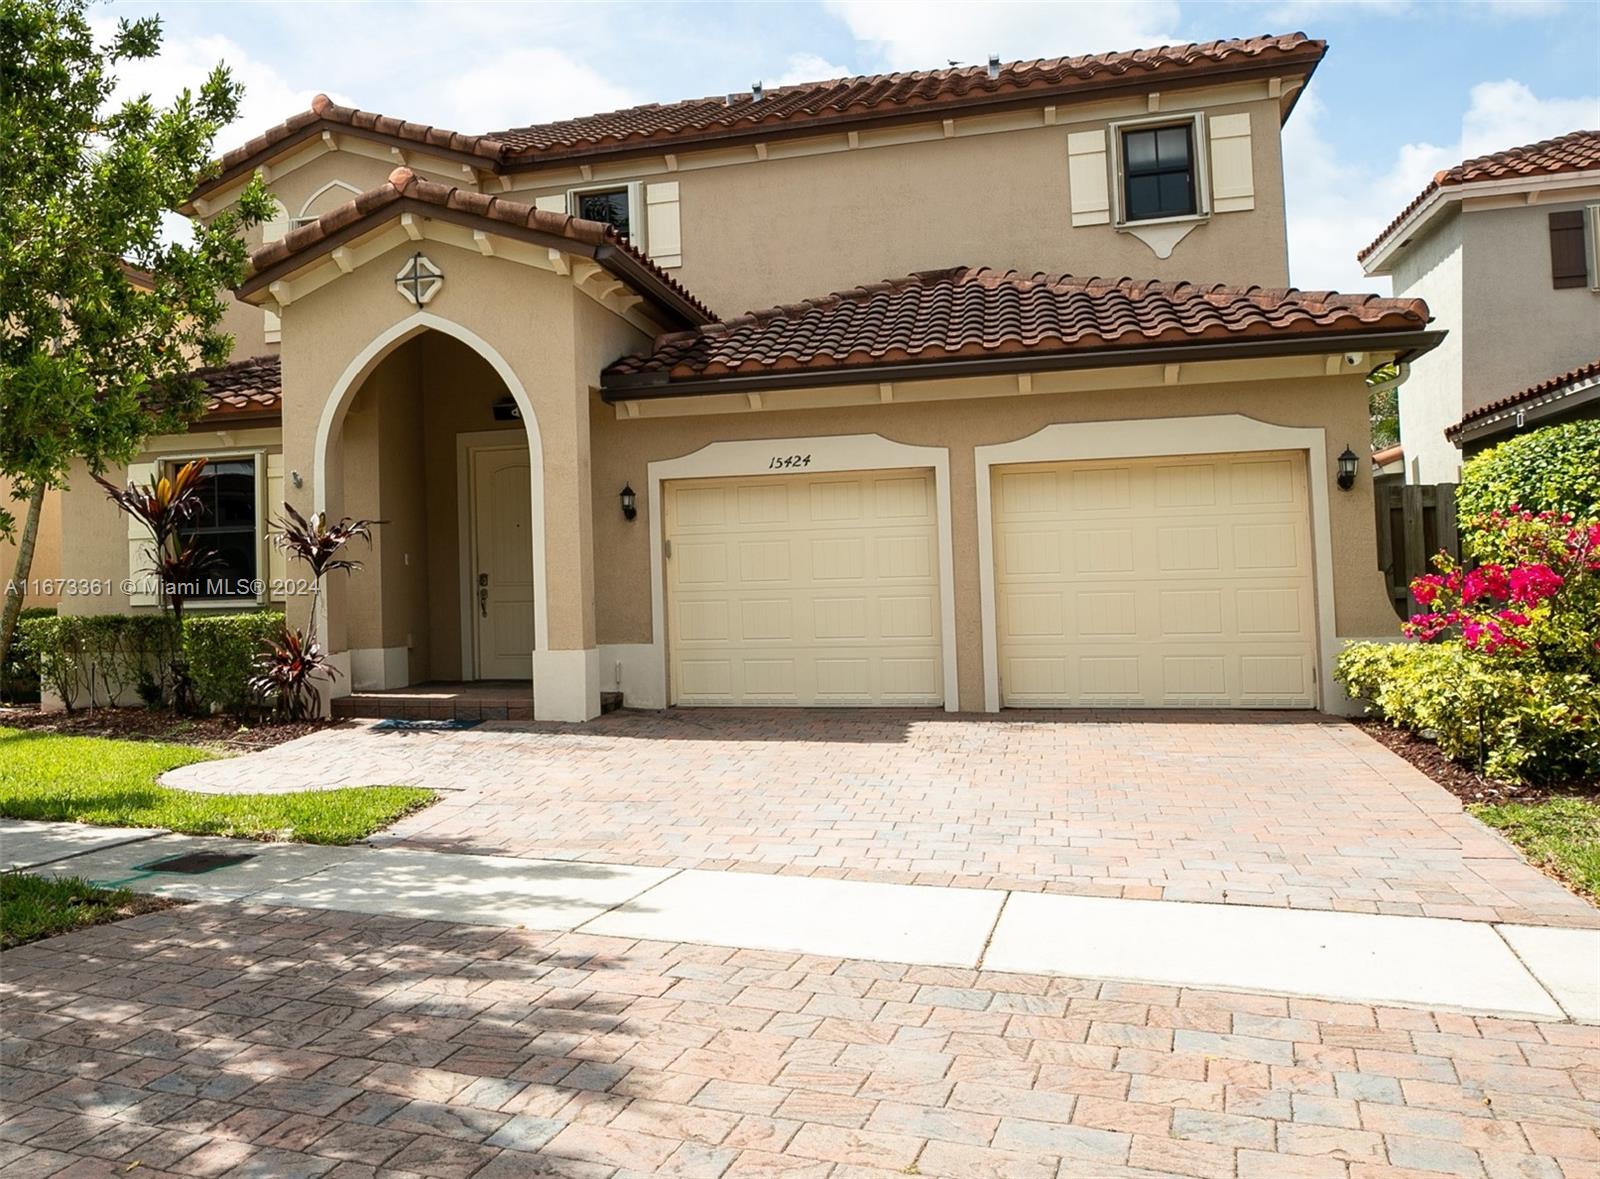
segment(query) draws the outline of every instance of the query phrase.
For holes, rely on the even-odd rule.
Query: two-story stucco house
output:
[[[1367,274],[1391,276],[1395,296],[1423,298],[1448,337],[1412,367],[1399,396],[1401,439],[1408,481],[1426,483],[1455,482],[1464,457],[1522,430],[1600,412],[1594,370],[1600,356],[1600,131],[1587,130],[1469,160],[1440,173],[1359,257]]]
[[[186,436],[157,439],[130,475],[204,453],[218,474],[210,536],[248,590],[236,600],[306,609],[264,538],[277,502],[383,520],[366,570],[331,587],[323,626],[349,691],[473,679],[521,682],[539,719],[587,719],[613,691],[630,706],[1196,706],[1341,707],[1331,662],[1342,638],[1394,633],[1373,544],[1371,478],[1354,459],[1368,439],[1365,374],[1437,344],[1423,301],[1289,290],[1280,133],[1326,46],[1295,35],[787,86],[469,135],[335,106],[325,99],[228,155],[191,200],[196,216],[215,216],[259,173],[281,203],[230,315],[241,360],[208,374],[214,410]],[[75,487],[66,504],[66,573],[125,577],[138,544],[100,495]],[[139,594],[113,608],[150,608]]]

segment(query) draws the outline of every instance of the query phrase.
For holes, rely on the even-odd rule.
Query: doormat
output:
[[[372,726],[372,731],[456,731],[472,729],[482,723],[476,720],[444,719],[422,719],[384,718]]]
[[[193,852],[172,856],[135,867],[139,871],[198,875],[245,862],[256,858],[256,853]]]

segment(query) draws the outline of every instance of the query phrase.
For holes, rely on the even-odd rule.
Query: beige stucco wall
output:
[[[62,575],[62,494],[59,489],[48,489],[44,495],[29,573],[21,582],[24,594],[23,607],[55,606],[63,595],[58,582]],[[0,501],[15,519],[14,540],[0,539],[0,588],[7,586],[15,577],[18,543],[25,525],[28,507],[27,501],[12,499],[13,486],[10,480],[0,476]]]
[[[1267,100],[1207,107],[1209,115],[1250,114],[1255,209],[1216,215],[1195,227],[1164,260],[1138,238],[1107,225],[1071,226],[1066,134],[1108,127],[1106,119],[1003,132],[657,174],[641,173],[643,180],[679,182],[683,265],[672,274],[724,316],[928,269],[964,265],[1108,276],[1131,276],[1284,286],[1288,280],[1278,102]],[[519,200],[567,189],[546,186],[516,190]],[[1181,117],[1185,109],[1163,105],[1161,113]],[[629,178],[608,168],[606,182]]]
[[[1331,488],[1336,458],[1346,444],[1359,445],[1367,437],[1366,390],[1361,375],[1351,376],[846,407],[842,408],[619,420],[613,407],[591,399],[597,544],[607,554],[597,586],[600,643],[648,643],[651,639],[651,581],[646,488],[648,462],[690,454],[710,442],[728,439],[798,438],[874,432],[899,443],[949,448],[958,672],[962,709],[981,710],[983,699],[975,447],[1021,439],[1052,423],[1187,417],[1235,413],[1278,425],[1321,427],[1326,433],[1326,455],[1309,472],[1329,485],[1336,627],[1339,637],[1395,635],[1398,623],[1385,598],[1376,556],[1371,478],[1364,471],[1349,494]],[[614,496],[626,481],[640,493],[640,518],[624,523]],[[781,403],[782,394],[767,394],[767,405]]]
[[[1071,226],[1067,134],[1108,128],[1113,120],[1149,117],[1145,96],[1055,109],[1053,125],[1043,125],[1042,110],[955,120],[962,132],[944,139],[937,125],[861,132],[858,149],[842,151],[843,133],[780,149],[759,161],[750,148],[685,153],[677,170],[665,172],[662,157],[600,164],[589,182],[573,174],[513,173],[509,198],[524,201],[589,185],[668,180],[679,183],[683,263],[672,274],[724,317],[925,269],[963,265],[1280,286],[1288,282],[1279,100],[1212,90],[1162,93],[1158,116],[1249,114],[1255,208],[1202,220],[1164,259],[1137,237],[1108,225]],[[363,191],[383,184],[396,162],[368,144],[351,140],[337,151],[310,150],[274,165],[268,186],[290,217],[321,214],[349,197],[345,189],[322,191],[334,180]],[[409,165],[443,183],[464,184],[462,176],[420,152]]]

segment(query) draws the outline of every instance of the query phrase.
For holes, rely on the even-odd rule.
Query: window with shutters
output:
[[[1198,211],[1195,175],[1193,123],[1174,126],[1130,129],[1122,131],[1122,147],[1125,218],[1130,221],[1193,215]]]
[[[1552,284],[1555,289],[1590,286],[1584,212],[1580,210],[1551,212],[1548,216],[1551,262]]]
[[[1212,214],[1205,116],[1198,112],[1186,115],[1168,115],[1111,122],[1106,135],[1110,156],[1111,195],[1115,225],[1128,229],[1149,223],[1204,219]],[[1248,132],[1238,137],[1248,159]],[[1069,138],[1069,157],[1074,156],[1074,145]],[[1254,207],[1251,200],[1240,207]]]
[[[625,238],[637,245],[637,227],[634,223],[631,185],[611,188],[573,191],[569,198],[569,209],[572,215],[585,220],[596,221],[613,226]]]
[[[195,600],[256,600],[262,596],[259,584],[262,533],[257,482],[258,461],[255,455],[209,457],[199,492],[203,511],[184,531],[184,540],[216,554],[216,560],[203,571],[189,596]],[[165,461],[163,474],[171,474],[184,460]]]

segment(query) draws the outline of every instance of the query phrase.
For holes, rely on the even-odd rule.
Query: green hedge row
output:
[[[20,626],[23,656],[38,681],[58,695],[70,711],[81,701],[103,705],[126,700],[131,693],[153,706],[163,700],[165,672],[172,662],[173,631],[166,615],[52,615],[26,619]],[[282,613],[267,611],[222,615],[197,615],[184,618],[182,645],[197,705],[206,709],[243,714],[254,707],[248,684],[254,658],[269,641],[277,639],[283,623]]]
[[[4,663],[0,665],[0,703],[13,704],[35,702],[40,698],[40,683],[37,669],[21,642],[14,642],[9,649]],[[31,619],[55,616],[55,607],[25,607],[20,613],[18,626]]]

